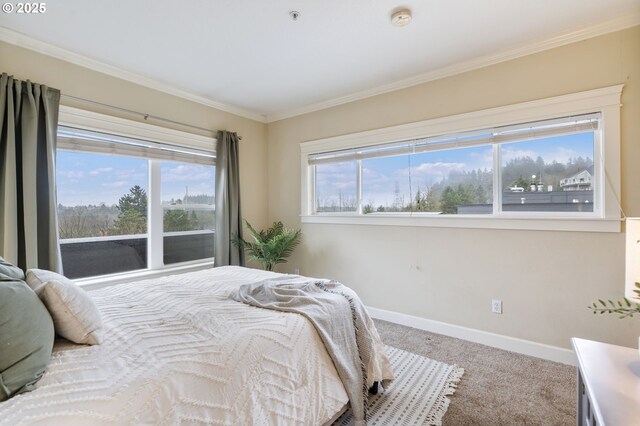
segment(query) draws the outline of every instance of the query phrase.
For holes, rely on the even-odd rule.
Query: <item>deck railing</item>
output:
[[[65,275],[72,279],[126,272],[147,268],[147,248],[148,240],[146,234],[97,237],[66,239],[60,240],[62,260]],[[200,230],[196,231],[172,232],[164,233],[163,244],[164,248],[163,257],[165,265],[214,257],[214,232],[210,230]]]

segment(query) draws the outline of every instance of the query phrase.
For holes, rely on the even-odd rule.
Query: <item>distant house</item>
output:
[[[592,190],[592,181],[594,170],[593,166],[590,167],[570,177],[560,180],[560,186],[563,191],[571,191]]]

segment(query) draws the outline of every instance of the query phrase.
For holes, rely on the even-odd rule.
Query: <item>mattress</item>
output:
[[[0,405],[0,425],[45,424],[49,425],[146,424],[204,423],[222,425],[259,424],[322,424],[334,418],[349,401],[329,356],[310,322],[301,315],[260,309],[229,300],[228,294],[238,286],[279,275],[274,273],[235,267],[221,267],[196,272],[119,285],[89,292],[102,314],[105,330],[104,342],[97,346],[76,345],[62,340],[56,342],[48,369],[34,391],[18,395]]]

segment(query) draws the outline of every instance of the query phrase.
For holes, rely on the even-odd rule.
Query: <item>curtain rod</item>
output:
[[[145,121],[152,120],[169,123],[198,130],[204,132],[211,133],[215,136],[217,132],[210,129],[205,128],[185,123],[149,114],[131,110],[95,101],[73,96],[64,94],[61,94],[61,97],[78,102],[96,105],[113,110],[124,112],[129,114],[141,116]],[[238,136],[238,140],[242,140],[242,136]]]

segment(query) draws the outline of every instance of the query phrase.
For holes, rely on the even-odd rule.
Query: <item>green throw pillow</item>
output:
[[[24,273],[21,269],[6,261],[4,258],[0,257],[0,281],[11,281],[20,280],[24,281],[25,277]]]
[[[32,390],[34,385],[43,375],[51,356],[54,339],[54,329],[51,317],[43,304],[33,290],[25,283],[19,280],[9,281],[11,278],[7,273],[4,262],[0,267],[0,401],[3,401],[18,393]],[[16,271],[9,267],[12,276]]]

